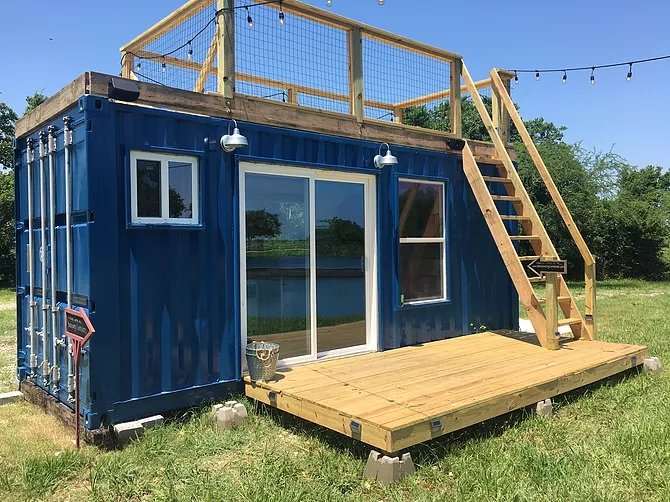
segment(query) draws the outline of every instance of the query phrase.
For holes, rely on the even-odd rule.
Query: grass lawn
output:
[[[275,417],[252,409],[247,426],[223,432],[213,429],[206,409],[196,410],[182,421],[148,432],[145,437],[120,451],[106,452],[89,446],[76,453],[69,434],[56,421],[24,403],[0,407],[0,500],[247,500],[251,501],[382,500],[511,500],[574,501],[670,500],[670,370],[656,374],[642,374],[618,379],[558,398],[558,412],[552,420],[541,420],[523,410],[411,449],[419,473],[387,488],[361,479],[368,449],[354,441],[288,417]],[[649,345],[650,352],[670,362],[670,283],[647,283],[632,281],[611,281],[599,285],[598,322],[601,340]],[[15,329],[13,293],[3,291],[0,295],[0,390],[13,389]]]

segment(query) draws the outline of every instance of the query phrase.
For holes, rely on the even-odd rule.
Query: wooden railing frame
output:
[[[166,56],[163,60],[168,64],[200,71],[193,91],[204,92],[206,77],[213,72],[217,77],[217,93],[228,99],[233,99],[236,91],[236,80],[261,82],[286,88],[289,103],[298,103],[297,94],[302,93],[350,103],[350,114],[355,116],[360,123],[369,119],[365,117],[365,106],[393,112],[395,122],[402,123],[404,108],[411,106],[366,100],[364,94],[362,40],[368,38],[419,54],[444,61],[450,64],[450,89],[456,89],[453,93],[447,89],[438,95],[451,98],[452,135],[462,136],[460,95],[463,90],[460,84],[462,59],[461,55],[397,35],[303,3],[297,0],[282,0],[282,7],[287,15],[296,15],[315,22],[346,31],[348,40],[349,76],[349,92],[347,96],[303,86],[249,75],[241,75],[235,71],[235,22],[232,8],[236,0],[215,0],[218,14],[217,20],[215,66],[209,50],[204,63],[195,69],[196,63]],[[122,75],[127,78],[135,78],[133,71],[136,57],[161,58],[158,54],[151,55],[143,49],[148,43],[165,34],[192,16],[211,6],[214,0],[189,0],[188,2],[122,47]],[[267,4],[268,7],[279,8],[278,4]]]
[[[527,150],[546,187],[583,259],[585,268],[585,324],[591,338],[595,340],[596,334],[595,312],[596,306],[596,261],[577,226],[534,143],[507,91],[506,85],[501,76],[502,70],[492,69],[490,73],[494,93],[516,127]],[[505,72],[504,76],[508,77],[509,83],[510,72]]]

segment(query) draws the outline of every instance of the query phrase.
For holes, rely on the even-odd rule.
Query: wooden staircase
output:
[[[586,288],[585,316],[581,313],[562,275],[550,272],[542,277],[527,277],[527,264],[540,257],[543,261],[559,260],[559,256],[536,211],[510,157],[505,144],[466,67],[462,65],[462,74],[467,88],[496,149],[497,157],[484,159],[482,163],[495,165],[499,171],[496,176],[484,176],[468,142],[463,149],[463,168],[466,176],[514,285],[542,346],[554,350],[560,348],[558,326],[569,326],[573,338],[595,339],[594,311],[595,307],[595,261],[576,226],[517,111],[496,69],[491,71],[491,83],[498,110],[505,110],[517,128],[566,225],[584,258],[586,274]],[[527,242],[533,250],[532,255],[519,256],[520,242]],[[534,288],[537,283],[545,283],[545,297],[539,297]],[[518,228],[522,233],[514,232]]]

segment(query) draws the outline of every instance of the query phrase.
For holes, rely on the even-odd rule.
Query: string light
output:
[[[190,39],[188,42],[188,46],[189,48],[187,54],[187,60],[190,61],[192,60],[193,54],[192,42]]]
[[[165,58],[163,57],[162,67],[162,71],[165,73],[167,68],[166,61],[165,63]]]
[[[139,58],[138,61],[136,65],[137,70],[141,70],[141,61]]]
[[[628,67],[628,71],[626,75],[626,80],[629,81],[632,79],[632,68],[634,64],[638,64],[670,59],[670,55],[666,55],[655,57],[642,59],[625,62],[599,65],[565,68],[513,69],[509,71],[514,72],[514,79],[518,84],[518,74],[523,73],[534,73],[538,81],[541,73],[563,72],[562,82],[566,83],[568,78],[566,73],[577,71],[584,71],[591,70],[590,80],[591,84],[595,84],[595,70],[599,69],[619,67]]]
[[[378,5],[382,6],[383,4],[384,6],[384,0],[378,0]]]
[[[333,0],[327,0],[326,4],[328,8],[329,7],[332,7],[333,3]]]
[[[282,5],[282,1],[280,0],[279,5],[279,22],[282,27],[285,23],[285,14],[284,14]]]
[[[249,10],[247,6],[244,6],[245,10],[247,14],[247,23],[250,29],[254,27],[253,20],[250,14]]]

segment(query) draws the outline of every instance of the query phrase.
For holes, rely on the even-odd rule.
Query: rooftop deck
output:
[[[396,452],[428,440],[598,381],[642,364],[647,355],[647,347],[583,340],[575,340],[563,344],[560,350],[550,351],[523,339],[488,332],[384,352],[379,352],[280,370],[273,381],[252,383],[247,377],[245,384],[246,396],[359,440],[387,452]]]

